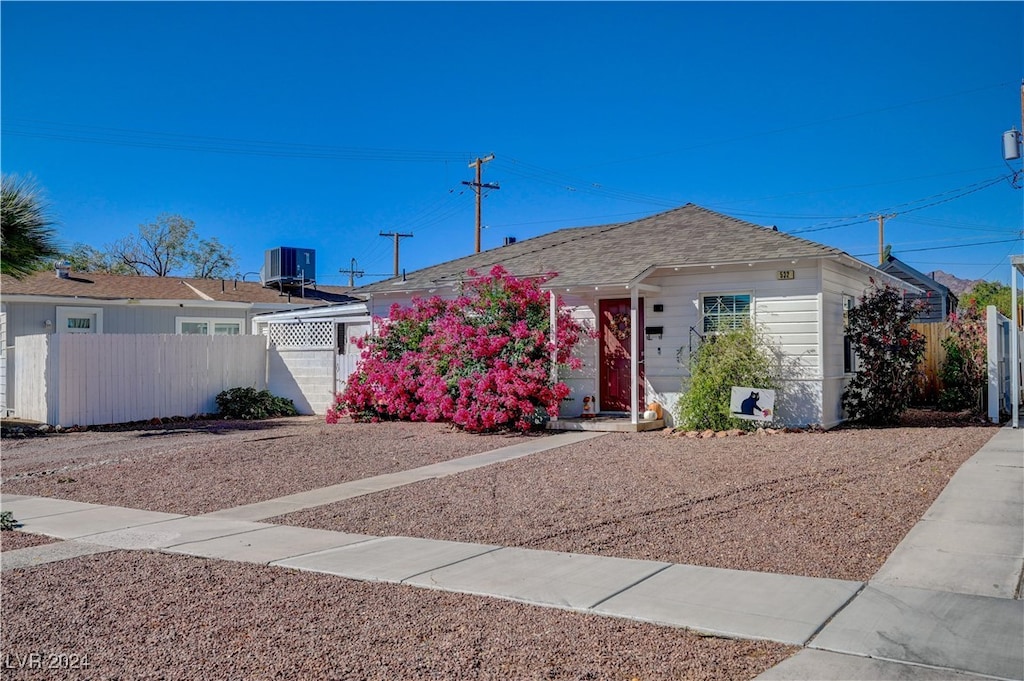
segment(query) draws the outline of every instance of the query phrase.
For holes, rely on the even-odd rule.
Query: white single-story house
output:
[[[911,293],[921,293],[920,289],[834,248],[688,204],[682,207],[631,222],[559,230],[357,288],[352,293],[365,299],[369,314],[386,318],[392,303],[409,304],[413,297],[455,296],[470,269],[483,274],[496,264],[520,278],[558,273],[542,287],[555,293],[577,316],[598,330],[598,337],[577,348],[585,368],[560,375],[573,392],[561,411],[564,418],[581,415],[584,396],[595,396],[599,412],[628,415],[636,425],[647,403],[658,400],[670,415],[679,397],[690,354],[708,333],[741,319],[753,319],[776,348],[784,378],[775,406],[777,417],[787,425],[833,427],[844,419],[840,398],[856,364],[844,336],[844,315],[872,286],[872,281],[889,284]]]
[[[15,343],[18,338],[44,334],[104,334],[243,335],[250,333],[253,317],[263,313],[307,308],[314,305],[335,305],[352,301],[349,288],[303,286],[282,290],[266,287],[260,283],[235,280],[132,276],[97,273],[81,273],[65,270],[39,272],[20,280],[7,276],[0,277],[0,413],[17,412],[15,378]]]

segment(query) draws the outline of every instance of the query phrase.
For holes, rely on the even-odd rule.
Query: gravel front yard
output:
[[[55,678],[54,672],[27,669],[30,660],[88,663],[90,668],[57,672],[62,678],[355,679],[751,679],[796,651],[780,644],[704,638],[685,631],[492,599],[384,584],[363,583],[327,575],[150,552],[116,551],[3,573],[0,645],[6,678]],[[364,533],[409,535],[848,579],[867,580],[931,503],[956,469],[996,432],[973,423],[931,428],[935,415],[915,413],[906,427],[697,440],[654,433],[616,434],[441,479],[427,481],[283,517],[276,522]],[[471,436],[432,424],[324,424],[316,418],[249,424],[214,422],[120,432],[91,432],[2,441],[3,492],[196,514],[519,443],[524,436]],[[4,550],[49,540],[14,538],[3,532]]]
[[[390,472],[394,472],[495,449],[545,435],[471,435],[441,424],[397,423],[328,425],[318,416],[256,422],[206,421],[126,431],[67,433],[21,439],[3,439],[2,488],[4,493],[31,495],[173,513],[201,514]]]
[[[376,535],[399,535],[472,542],[861,581],[869,579],[942,490],[951,475],[996,432],[990,426],[954,428],[916,427],[698,439],[647,433],[615,434],[446,478],[435,479],[276,518],[269,522]]]

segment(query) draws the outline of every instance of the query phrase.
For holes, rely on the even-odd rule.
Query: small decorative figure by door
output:
[[[583,405],[582,418],[594,418],[595,416],[594,398],[591,396],[583,396]]]

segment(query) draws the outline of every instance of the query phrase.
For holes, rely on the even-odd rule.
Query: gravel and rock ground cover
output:
[[[147,552],[117,551],[3,573],[0,642],[5,678],[55,678],[55,672],[28,667],[55,662],[59,678],[314,678],[393,679],[450,678],[750,679],[796,651],[774,643],[721,640],[669,628],[476,597],[266,567]],[[996,431],[972,422],[915,411],[900,428],[694,440],[657,434],[607,435],[589,442],[276,519],[304,525],[486,542],[853,579],[867,579],[925,510],[954,471]],[[192,514],[240,504],[357,478],[506,446],[516,439],[468,436],[427,424],[337,424],[291,420],[281,423],[148,429],[118,433],[75,433],[3,442],[3,492],[50,496]],[[85,498],[68,493],[81,477],[89,482]],[[76,478],[76,483],[56,483],[57,476]]]
[[[54,543],[60,541],[43,535],[33,534],[11,530],[0,531],[0,551],[8,551]]]
[[[954,472],[997,431],[989,426],[926,427],[928,413],[908,415],[909,426],[874,430],[859,429],[702,439],[644,433],[614,434],[449,477],[426,481],[275,518],[270,522],[365,534],[410,536],[859,581],[868,580],[939,494]],[[944,426],[951,417],[934,414]]]
[[[0,459],[3,492],[121,506],[154,511],[196,515],[377,475],[405,470],[503,447],[543,435],[500,434],[485,436],[471,435],[438,423],[325,424],[320,416],[256,421],[194,421],[138,429],[57,433],[21,439],[4,438]]]

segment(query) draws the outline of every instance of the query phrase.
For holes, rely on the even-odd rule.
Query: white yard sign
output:
[[[747,387],[731,387],[730,411],[735,418],[762,421],[773,421],[774,413],[775,390]]]

